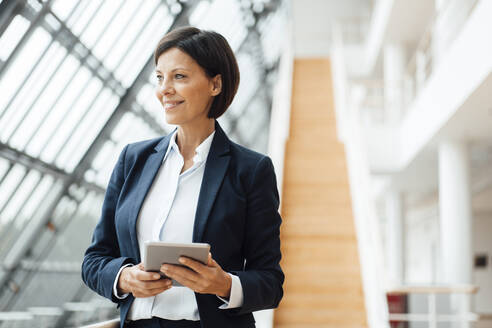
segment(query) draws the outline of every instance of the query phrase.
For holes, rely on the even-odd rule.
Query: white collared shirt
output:
[[[215,132],[211,133],[196,149],[192,167],[181,173],[184,164],[184,160],[176,143],[177,129],[171,137],[163,162],[143,203],[137,221],[137,235],[141,256],[145,241],[159,241],[181,243],[191,243],[192,239],[195,216],[201,184],[203,179],[206,161]],[[200,320],[194,292],[186,287],[173,287],[166,291],[153,297],[135,299],[128,314],[128,320],[148,319],[154,316],[171,320]],[[229,301],[222,299],[225,304],[221,305],[220,309],[228,309],[242,306],[243,300],[242,286],[238,277],[230,274],[232,281],[231,292]],[[123,298],[128,295],[121,296],[117,294],[117,282],[124,265],[120,270],[114,282],[113,291],[116,297]]]

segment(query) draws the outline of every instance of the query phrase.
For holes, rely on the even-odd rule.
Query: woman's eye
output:
[[[182,74],[175,74],[175,78],[180,79],[184,78],[185,76]]]
[[[157,75],[156,77],[157,81],[161,81],[162,80],[162,76],[161,75]]]

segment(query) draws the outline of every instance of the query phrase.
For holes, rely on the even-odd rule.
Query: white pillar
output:
[[[402,197],[400,192],[396,191],[391,191],[386,196],[386,215],[387,219],[386,240],[386,246],[388,273],[390,284],[395,285],[402,285],[404,278],[404,238]]]
[[[466,142],[457,142],[443,142],[439,147],[439,211],[440,209],[441,244],[444,281],[448,283],[472,283],[472,221],[469,161]]]
[[[439,200],[440,222],[440,232],[443,274],[443,282],[447,284],[472,284],[472,215],[469,158],[466,143],[462,141],[447,141],[439,144]],[[456,296],[451,299],[452,311],[457,314],[462,311],[470,311],[470,297],[462,297]],[[467,327],[467,325],[453,325],[453,327]]]
[[[384,87],[385,109],[385,120],[394,123],[400,120],[402,113],[403,87],[403,83],[406,65],[405,56],[405,50],[403,46],[398,44],[389,44],[384,47],[383,67],[384,65]]]

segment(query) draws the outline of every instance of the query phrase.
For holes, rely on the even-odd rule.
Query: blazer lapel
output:
[[[216,132],[213,139],[209,154],[207,158],[204,174],[200,190],[195,219],[193,233],[193,242],[201,242],[208,218],[218,192],[228,167],[230,159],[229,150],[229,141],[217,121],[215,125]]]
[[[136,230],[136,224],[138,216],[144,200],[162,163],[168,147],[173,131],[161,140],[146,160],[135,192],[137,192],[133,210],[129,223],[131,239],[133,248],[136,252],[138,262],[141,262],[138,241]]]

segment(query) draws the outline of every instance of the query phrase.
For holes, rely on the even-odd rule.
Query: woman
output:
[[[230,141],[216,120],[231,104],[239,83],[239,72],[235,57],[226,40],[218,33],[186,27],[171,31],[161,39],[154,53],[157,84],[156,95],[163,106],[167,122],[176,125],[177,129],[167,136],[127,145],[122,151],[108,184],[100,220],[95,229],[92,243],[86,252],[82,266],[82,279],[93,290],[117,303],[120,308],[121,327],[254,327],[253,311],[277,307],[282,297],[284,276],[279,264],[281,256],[279,234],[281,219],[278,213],[279,202],[273,165],[268,157],[242,147]],[[203,242],[212,245],[207,265],[185,258],[181,264],[191,269],[172,265],[162,265],[161,272],[180,283],[185,287],[172,287],[169,279],[160,279],[160,274],[144,271],[141,262],[142,247],[145,240],[159,240],[169,242]]]

